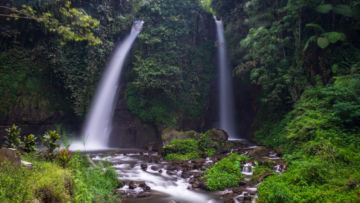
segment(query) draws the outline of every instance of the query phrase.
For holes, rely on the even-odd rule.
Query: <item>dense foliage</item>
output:
[[[233,153],[229,155],[229,156],[222,159],[215,164],[210,168],[205,171],[206,175],[202,178],[206,178],[206,187],[210,190],[222,190],[228,187],[234,187],[239,185],[239,181],[243,178],[242,172],[243,162],[247,160],[248,158],[244,156],[240,155],[235,154],[237,153]]]
[[[213,11],[225,21],[234,76],[251,85],[255,93],[256,119],[254,123],[258,130],[255,134],[255,139],[259,142],[276,149],[283,154],[289,167],[284,174],[272,176],[264,181],[259,187],[259,202],[359,202],[359,144],[360,134],[359,123],[360,45],[359,36],[360,20],[359,16],[360,4],[358,0],[346,1],[321,1],[283,0],[268,2],[255,0],[233,1],[212,0]]]
[[[225,142],[218,139],[214,139],[214,135],[210,129],[206,132],[198,135],[196,133],[194,138],[189,138],[181,140],[179,139],[174,139],[168,144],[163,147],[161,153],[163,157],[167,160],[187,160],[199,158],[204,157],[212,156],[220,153],[225,144]]]
[[[138,11],[137,16],[145,22],[143,30],[140,34],[133,53],[132,68],[129,74],[130,82],[127,86],[127,100],[129,109],[143,120],[167,126],[176,125],[185,118],[190,117],[198,117],[202,115],[208,104],[208,96],[210,80],[213,76],[214,67],[211,62],[211,57],[213,53],[214,43],[207,33],[209,28],[207,26],[212,25],[211,16],[205,13],[196,1],[186,0],[182,1],[172,0],[149,1]]]

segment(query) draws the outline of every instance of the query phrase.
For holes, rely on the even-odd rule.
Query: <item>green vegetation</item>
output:
[[[284,0],[269,2],[255,0],[237,1],[229,1],[213,0],[211,4],[214,11],[226,24],[225,30],[229,44],[229,49],[234,75],[246,85],[252,87],[256,95],[254,104],[256,112],[254,124],[257,128],[255,140],[280,151],[288,166],[287,171],[280,175],[269,176],[259,187],[259,202],[359,202],[359,165],[360,147],[359,108],[360,102],[359,98],[360,43],[358,39],[360,24],[359,11],[360,5],[358,0],[345,1],[322,1]],[[255,176],[260,176],[268,170],[261,167],[255,169]]]
[[[0,202],[31,202],[35,200],[50,202],[115,202],[120,200],[112,191],[117,188],[122,184],[117,178],[117,174],[113,168],[104,168],[100,166],[89,167],[91,166],[84,164],[83,157],[79,154],[74,155],[68,167],[64,168],[53,162],[46,161],[36,158],[35,154],[24,154],[22,160],[30,161],[33,165],[33,169],[21,167],[16,167],[8,162],[0,162]]]
[[[342,76],[336,77],[334,83],[325,87],[318,86],[307,90],[303,93],[301,100],[295,105],[295,109],[288,114],[279,124],[275,123],[266,129],[264,129],[256,134],[258,140],[262,140],[266,145],[276,147],[282,145],[286,153],[284,156],[290,166],[284,174],[266,179],[259,188],[260,202],[276,201],[277,202],[297,202],[302,201],[309,202],[316,201],[325,202],[329,201],[344,202],[359,201],[360,190],[356,186],[360,181],[360,172],[359,163],[360,151],[359,144],[360,142],[358,122],[360,109],[359,92],[360,79],[358,74],[347,76]],[[272,132],[265,136],[266,132]]]
[[[46,151],[40,152],[36,151],[35,139],[33,134],[24,137],[24,146],[17,146],[18,150],[23,150],[21,160],[32,162],[33,168],[28,168],[21,166],[19,167],[7,161],[0,162],[0,202],[31,202],[37,200],[47,202],[116,202],[120,201],[120,197],[114,194],[114,189],[120,187],[122,183],[118,179],[118,175],[114,169],[101,163],[94,165],[87,155],[82,155],[78,153],[73,154],[66,148],[60,150],[58,142],[61,137],[55,129],[47,132],[42,138],[43,144],[46,147]],[[21,129],[14,125],[8,131],[10,137],[17,131],[17,137],[20,141],[20,135]]]
[[[247,160],[248,158],[244,156],[240,155],[235,154],[237,153],[233,153],[219,161],[210,168],[205,171],[206,175],[202,177],[206,179],[206,185],[209,190],[222,190],[226,188],[227,187],[234,187],[239,185],[239,181],[243,178],[242,171],[243,162]]]
[[[6,129],[7,135],[5,138],[5,146],[9,147],[10,148],[18,148],[22,143],[20,137],[21,129],[17,126],[14,123],[10,128]]]
[[[166,160],[187,160],[191,159],[200,158],[201,157],[199,152],[198,144],[197,140],[190,138],[183,140],[173,139],[168,145],[164,146],[162,150],[162,154]]]
[[[187,0],[180,1],[176,0],[162,0],[160,1],[152,1],[146,4],[139,9],[137,16],[145,22],[143,30],[139,35],[133,51],[131,62],[132,67],[129,71],[128,76],[130,83],[127,84],[126,95],[128,106],[131,111],[145,121],[154,123],[161,126],[179,126],[183,119],[190,118],[197,118],[202,116],[208,104],[208,97],[210,82],[213,77],[214,71],[214,67],[210,60],[214,51],[214,42],[207,36],[208,26],[212,25],[212,17],[204,11],[197,1]]]
[[[258,162],[255,162],[256,165],[255,166],[252,170],[253,170],[253,176],[252,174],[251,178],[253,182],[259,182],[257,181],[261,178],[263,178],[263,176],[269,174],[274,175],[274,172],[273,171],[269,166],[265,165],[259,165]]]
[[[167,160],[186,160],[204,157],[212,156],[218,153],[221,148],[224,144],[225,140],[221,141],[218,139],[213,140],[213,136],[211,130],[208,131],[199,135],[199,138],[190,138],[182,140],[176,139],[173,140],[167,145],[162,148],[162,156]]]

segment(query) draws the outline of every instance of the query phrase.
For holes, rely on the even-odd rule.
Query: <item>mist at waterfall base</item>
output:
[[[230,140],[238,139],[236,127],[235,122],[235,114],[236,110],[235,110],[233,89],[232,80],[232,76],[228,66],[228,63],[226,49],[226,43],[224,35],[224,28],[223,24],[221,20],[219,20],[214,16],[215,23],[216,23],[218,47],[218,69],[219,77],[218,81],[219,87],[219,118],[220,122],[218,127],[226,131],[229,135]]]
[[[94,98],[86,121],[82,132],[82,136],[81,140],[73,142],[73,143],[70,147],[71,150],[100,150],[109,149],[108,142],[112,127],[112,121],[119,82],[121,75],[122,69],[128,53],[137,36],[141,31],[144,21],[135,21],[130,34],[116,47],[111,59],[104,72],[101,79]]]

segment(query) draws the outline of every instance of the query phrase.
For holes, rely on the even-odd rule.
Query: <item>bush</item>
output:
[[[167,160],[175,160],[173,159],[182,160],[186,160],[196,158],[200,158],[199,150],[198,147],[198,143],[195,139],[191,138],[187,138],[189,139],[181,140],[175,139],[171,141],[168,145],[164,146],[162,150],[162,154],[165,158]]]
[[[206,185],[209,190],[222,190],[226,188],[227,187],[231,187],[238,186],[239,181],[243,178],[242,171],[242,162],[243,162],[248,159],[247,157],[240,155],[235,154],[237,153],[233,153],[219,161],[210,168],[205,171],[206,175],[202,177],[206,179]]]
[[[5,138],[5,146],[9,148],[15,148],[15,149],[19,147],[22,143],[20,138],[21,128],[20,128],[14,124],[11,127],[6,129],[7,135]]]
[[[31,134],[29,135],[24,137],[24,147],[23,147],[25,152],[35,152],[37,150],[36,145],[36,139],[35,135]]]
[[[71,159],[71,156],[72,152],[67,149],[63,149],[59,151],[58,151],[56,155],[56,159],[59,161],[60,165],[64,167],[68,166],[69,163]]]
[[[42,139],[43,144],[47,149],[47,153],[46,157],[49,159],[53,159],[55,156],[54,152],[56,148],[60,147],[59,141],[60,137],[56,130],[52,130],[54,131],[47,131],[43,137],[43,141]]]
[[[210,156],[214,155],[219,148],[220,145],[221,144],[214,141],[209,138],[209,133],[212,133],[209,131],[206,132],[200,135],[200,138],[198,142],[199,148],[201,150],[208,156]]]

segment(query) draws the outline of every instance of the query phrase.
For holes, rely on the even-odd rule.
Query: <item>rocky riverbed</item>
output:
[[[225,202],[229,203],[234,202],[254,202],[257,196],[257,186],[268,176],[275,173],[280,173],[286,170],[286,166],[279,156],[272,150],[261,146],[257,146],[237,141],[232,141],[232,148],[222,154],[201,159],[197,159],[186,161],[164,161],[158,152],[135,149],[131,150],[120,150],[104,152],[98,152],[88,153],[93,161],[106,160],[110,161],[119,175],[119,179],[123,180],[124,186],[116,191],[124,197],[124,202],[143,202],[156,203],[181,202],[185,203],[189,202]],[[228,188],[222,191],[211,192],[207,190],[206,183],[202,177],[206,169],[211,167],[215,163],[225,157],[232,152],[236,152],[239,154],[251,157],[251,159],[245,163],[242,170],[245,178],[239,182],[237,187]],[[262,174],[258,174],[254,176],[252,168],[257,165],[266,165],[271,169]]]

